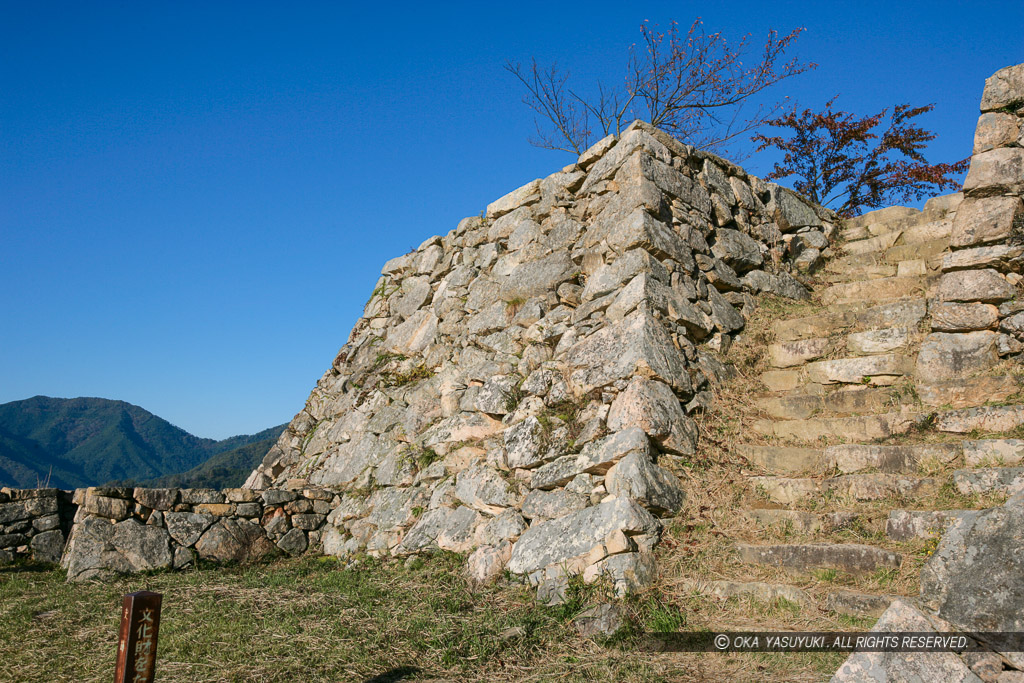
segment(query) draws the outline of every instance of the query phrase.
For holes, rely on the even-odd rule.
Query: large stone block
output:
[[[1013,298],[1016,293],[1013,286],[994,269],[982,269],[950,272],[943,274],[938,284],[936,294],[939,301],[999,303]]]
[[[966,199],[961,205],[953,221],[953,229],[950,239],[950,246],[954,248],[970,247],[1003,241],[1009,238],[1012,233],[1014,225],[1024,214],[1024,203],[1019,197],[1007,196],[998,196]]]
[[[559,518],[534,525],[524,532],[514,546],[507,568],[514,573],[525,574],[583,555],[600,543],[613,531],[620,530],[629,535],[659,533],[660,525],[654,517],[635,502],[624,498],[618,498],[602,504],[584,509]]]
[[[965,195],[981,197],[1009,193],[1021,195],[1024,191],[1024,148],[1000,148],[976,155],[972,159],[969,171],[963,187]]]
[[[638,310],[617,324],[603,328],[583,339],[568,350],[564,362],[572,369],[571,380],[580,394],[603,387],[619,379],[628,379],[635,375],[657,378],[668,384],[681,395],[690,395],[692,388],[684,357],[676,348],[659,322],[647,310]]]
[[[986,112],[1016,106],[1024,106],[1024,64],[1020,64],[1002,68],[986,80],[981,102],[981,111]]]
[[[986,330],[964,333],[932,333],[923,342],[917,359],[916,372],[919,379],[928,382],[970,377],[986,371],[998,362],[998,355],[996,349],[996,333]]]

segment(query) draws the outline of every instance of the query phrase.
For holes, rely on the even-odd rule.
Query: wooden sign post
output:
[[[145,591],[141,591],[125,595],[123,599],[115,683],[150,683],[154,682],[158,631],[162,598],[161,594]]]

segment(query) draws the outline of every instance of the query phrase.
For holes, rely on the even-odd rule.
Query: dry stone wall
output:
[[[327,515],[339,502],[338,495],[322,489],[276,490],[227,489],[220,491],[205,489],[102,488],[76,489],[74,524],[61,560],[70,581],[109,577],[114,574],[193,566],[197,558],[219,562],[247,562],[278,551],[293,555],[320,548],[320,537]]]
[[[21,490],[2,488],[0,492],[0,563],[10,562],[18,558],[29,557],[39,561],[56,563],[60,560],[75,512],[70,492],[53,489],[33,489]]]
[[[789,191],[749,175],[735,165],[692,148],[647,125],[636,122],[620,136],[604,138],[563,170],[509,193],[444,236],[427,239],[417,250],[386,263],[361,319],[300,412],[246,484],[249,489],[323,487],[339,492],[340,503],[327,518],[322,547],[329,553],[405,554],[435,548],[469,553],[470,575],[483,582],[506,569],[552,588],[568,573],[609,577],[621,591],[649,580],[653,571],[649,552],[660,535],[659,517],[677,512],[686,497],[672,463],[693,456],[698,444],[693,412],[710,408],[710,387],[728,371],[713,352],[726,353],[761,292],[806,299],[809,293],[797,278],[820,267],[836,230],[831,215]]]

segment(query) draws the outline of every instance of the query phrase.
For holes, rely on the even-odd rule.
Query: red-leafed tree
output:
[[[840,215],[848,217],[859,214],[861,210],[878,208],[894,201],[911,201],[959,186],[959,182],[950,176],[966,172],[970,158],[953,163],[930,164],[923,155],[923,149],[936,136],[911,120],[935,108],[932,104],[913,108],[908,105],[898,105],[874,115],[859,118],[850,113],[833,109],[834,97],[822,111],[793,111],[766,123],[770,126],[786,130],[788,137],[757,134],[752,139],[759,143],[758,152],[773,147],[785,152],[783,161],[775,164],[767,179],[780,179],[795,175],[799,178],[793,185],[794,189],[823,206],[833,206]],[[877,130],[884,122],[887,127],[882,131]]]
[[[733,45],[719,32],[705,33],[699,17],[683,35],[674,21],[666,31],[660,31],[646,22],[641,26],[642,44],[630,46],[627,73],[621,88],[598,82],[593,97],[585,97],[569,85],[569,73],[560,71],[555,65],[542,69],[534,58],[529,68],[507,61],[506,68],[528,89],[523,101],[548,123],[543,126],[536,118],[537,136],[529,141],[536,146],[579,154],[590,146],[597,135],[617,134],[635,119],[642,119],[699,148],[722,152],[739,136],[754,130],[781,111],[782,103],[758,105],[750,116],[744,116],[743,107],[752,97],[784,79],[814,68],[814,64],[784,59],[784,54],[803,29],[799,28],[782,37],[772,29],[759,56],[744,64],[751,47],[749,34]]]

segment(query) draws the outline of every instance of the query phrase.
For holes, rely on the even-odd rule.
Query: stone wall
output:
[[[561,582],[566,568],[589,578],[607,574],[622,591],[651,576],[649,551],[659,538],[659,516],[674,514],[686,498],[672,464],[696,454],[697,432],[692,413],[710,408],[711,387],[727,370],[715,354],[726,354],[761,292],[806,299],[808,292],[797,277],[821,266],[836,230],[830,214],[789,191],[749,175],[733,164],[685,145],[647,124],[635,123],[620,136],[605,137],[563,170],[513,191],[446,234],[386,263],[361,319],[300,412],[246,484],[251,488],[321,486],[340,492],[341,504],[329,517],[323,543],[326,553],[406,554],[433,547],[469,553],[470,575],[483,581],[507,569],[539,583]]]
[[[1024,301],[1018,295],[1024,258],[1024,96],[1024,64],[1000,70],[986,81],[969,172],[963,187],[965,199],[957,213],[950,241],[951,252],[945,255],[943,262],[944,274],[939,284],[939,296],[948,303],[932,317],[947,319],[958,332],[970,330],[999,330],[995,332],[966,332],[970,334],[983,334],[1000,356],[1016,355],[1024,351]]]
[[[59,563],[75,512],[75,506],[70,492],[53,489],[33,489],[19,490],[6,488],[0,489],[0,563],[10,562],[20,557],[29,557],[39,561]]]
[[[74,524],[61,561],[71,581],[106,577],[113,574],[192,566],[198,558],[220,562],[243,562],[257,559],[277,550],[292,554],[321,549],[321,531],[328,513],[341,502],[336,494],[322,489],[274,490],[229,489],[221,491],[206,489],[103,488],[76,489]]]

